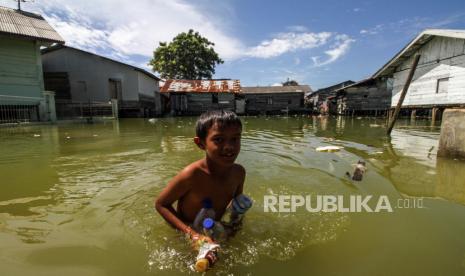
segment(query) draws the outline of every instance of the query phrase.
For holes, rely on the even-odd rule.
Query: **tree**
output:
[[[287,81],[283,82],[282,85],[285,86],[297,86],[299,85],[297,81],[293,80],[290,80],[288,77]]]
[[[198,32],[194,32],[191,28],[187,33],[184,32],[177,35],[171,43],[160,42],[158,47],[154,52],[154,56],[149,65],[156,71],[160,73],[161,78],[170,79],[211,79],[215,71],[215,65],[225,63],[213,49],[214,43],[210,42],[207,38],[202,37]]]

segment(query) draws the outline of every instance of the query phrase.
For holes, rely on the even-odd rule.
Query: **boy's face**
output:
[[[225,166],[229,166],[233,164],[237,157],[240,151],[241,141],[241,133],[242,129],[238,126],[234,125],[220,128],[216,122],[208,131],[207,137],[202,142],[197,136],[195,141],[198,146],[206,151],[207,157],[216,162]]]

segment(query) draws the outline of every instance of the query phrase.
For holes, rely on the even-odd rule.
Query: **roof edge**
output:
[[[465,30],[459,29],[425,29],[412,40],[404,47],[400,51],[384,65],[377,71],[372,75],[372,78],[377,78],[381,76],[383,72],[387,70],[391,65],[401,57],[419,40],[424,36],[428,35],[433,36],[440,36],[447,37],[460,38],[465,39]]]
[[[43,55],[62,49],[66,48],[74,50],[88,54],[100,57],[107,60],[133,68],[136,71],[143,73],[148,76],[158,81],[162,80],[155,75],[143,69],[136,66],[125,63],[103,56],[90,52],[80,49],[62,44],[58,44],[41,50],[41,54]]]

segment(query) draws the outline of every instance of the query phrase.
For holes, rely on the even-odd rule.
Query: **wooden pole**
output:
[[[389,123],[389,125],[387,131],[387,135],[391,135],[390,134],[400,111],[403,102],[410,84],[417,66],[420,58],[420,54],[416,54],[414,58],[411,69],[410,68],[409,74],[405,83],[398,102],[393,115]]]
[[[438,108],[432,108],[432,118],[431,120],[433,121],[431,123],[434,127],[436,119],[437,115]]]

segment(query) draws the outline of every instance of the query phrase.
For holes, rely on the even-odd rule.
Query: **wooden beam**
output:
[[[409,74],[405,83],[398,102],[393,115],[389,123],[389,125],[387,131],[387,135],[391,135],[390,134],[400,111],[403,102],[410,84],[417,66],[420,58],[420,54],[416,54],[413,61],[411,69],[410,68]]]

